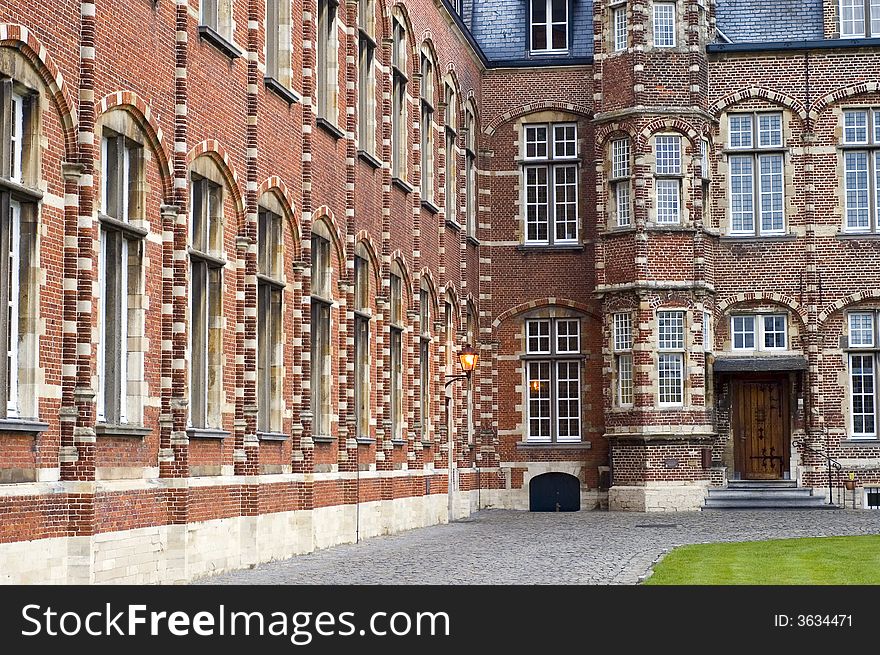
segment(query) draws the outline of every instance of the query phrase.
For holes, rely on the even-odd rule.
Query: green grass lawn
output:
[[[657,564],[652,575],[643,583],[650,585],[767,585],[880,584],[880,535],[864,536],[786,539],[754,542],[688,545],[674,549]]]

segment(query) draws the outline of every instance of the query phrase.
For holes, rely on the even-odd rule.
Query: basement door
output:
[[[734,441],[734,453],[736,469],[742,479],[751,480],[782,479],[788,469],[789,435],[790,422],[787,377],[775,377],[760,379],[737,379],[732,381],[733,400],[731,408],[731,421]]]

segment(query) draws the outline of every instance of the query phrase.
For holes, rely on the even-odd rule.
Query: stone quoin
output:
[[[9,347],[0,367],[0,583],[169,583],[459,518],[483,508],[660,511],[695,510],[727,482],[784,480],[836,502],[847,478],[856,481],[845,497],[858,508],[880,507],[880,433],[877,426],[880,338],[880,0],[313,0],[92,0],[40,4],[11,0],[0,4],[0,325]],[[475,371],[463,380],[457,354],[468,344],[480,355]],[[836,461],[830,498],[826,454]]]

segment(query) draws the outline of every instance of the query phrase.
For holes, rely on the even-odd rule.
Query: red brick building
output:
[[[3,325],[9,346],[0,366],[0,579],[7,582],[169,582],[464,516],[478,508],[675,510],[700,508],[709,489],[736,479],[787,479],[825,494],[825,452],[857,480],[856,504],[876,507],[880,475],[877,408],[880,188],[880,3],[875,0],[725,1],[466,0],[462,3],[376,0],[138,0],[131,2],[28,3],[0,1],[0,187]],[[470,343],[482,356],[471,380],[458,380],[457,354]]]

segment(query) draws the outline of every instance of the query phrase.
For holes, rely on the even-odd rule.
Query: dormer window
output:
[[[840,26],[840,37],[847,38],[880,37],[880,0],[840,0],[840,10],[839,14]]]
[[[530,16],[531,54],[565,53],[568,49],[568,0],[531,0]]]

